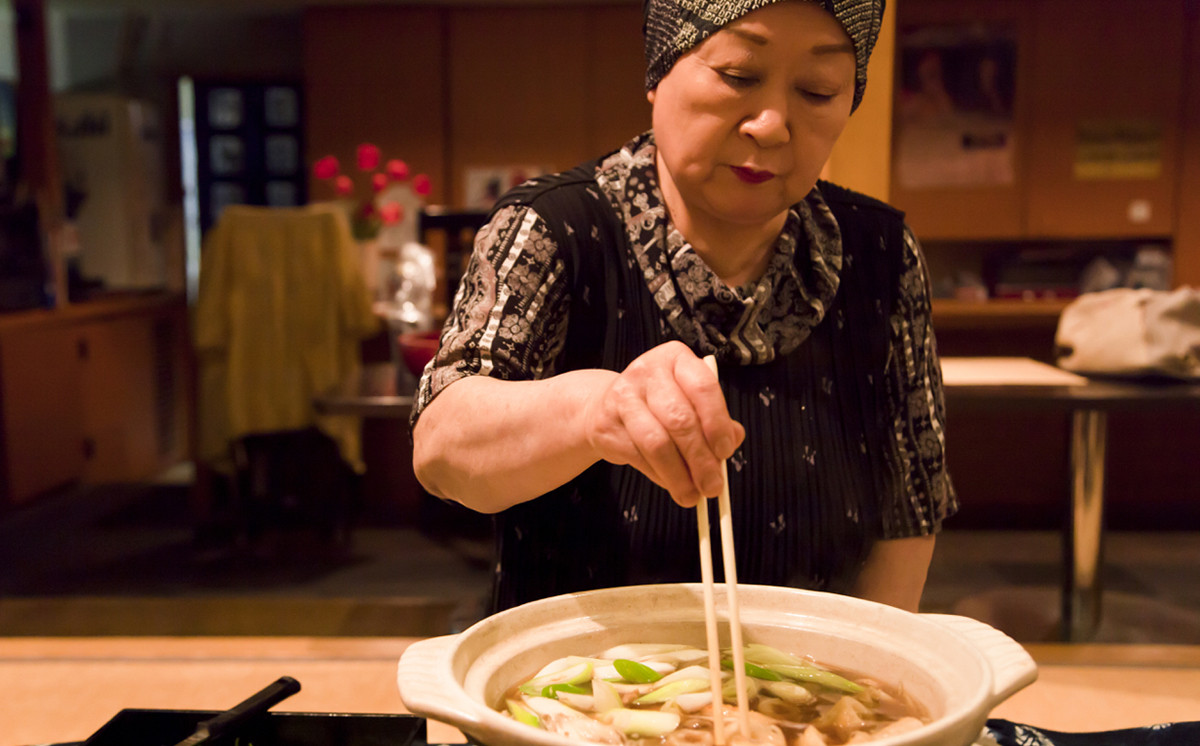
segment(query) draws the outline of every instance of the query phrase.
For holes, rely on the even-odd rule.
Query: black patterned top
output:
[[[464,376],[484,374],[508,380],[539,379],[582,366],[620,370],[645,350],[674,338],[701,354],[716,354],[730,412],[747,430],[746,441],[729,463],[740,580],[846,591],[875,539],[932,534],[958,505],[945,466],[941,377],[930,320],[928,285],[918,244],[898,213],[882,204],[823,182],[792,208],[763,278],[743,288],[729,287],[716,276],[669,221],[657,183],[654,138],[648,132],[595,164],[584,187],[615,227],[607,235],[605,221],[554,207],[545,195],[557,190],[536,180],[502,202],[479,234],[436,357],[420,381],[412,422],[438,393]],[[699,579],[693,514],[676,506],[662,490],[630,468],[600,463],[557,491],[500,513],[497,609],[555,593],[616,584]],[[572,333],[587,324],[589,340],[572,342]]]

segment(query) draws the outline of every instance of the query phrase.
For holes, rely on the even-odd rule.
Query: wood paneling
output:
[[[1035,126],[1028,130],[1028,234],[1035,236],[1073,237],[1168,236],[1172,229],[1182,93],[1184,30],[1183,0],[1142,0],[1134,4],[1124,0],[1041,0],[1035,4],[1035,65],[1030,88]],[[1103,124],[1146,123],[1161,130],[1160,174],[1152,178],[1078,178],[1074,172],[1079,156],[1080,125],[1091,122]],[[1141,203],[1150,211],[1144,219],[1130,218],[1134,204]]]
[[[81,346],[81,417],[89,454],[82,476],[83,481],[93,483],[119,481],[133,475],[152,475],[159,466],[159,436],[156,425],[156,360],[153,324],[142,318],[126,318],[84,325],[75,330]]]
[[[562,170],[615,148],[650,126],[649,105],[644,95],[640,4],[621,3],[562,7],[424,7],[404,6],[316,7],[305,10],[304,58],[308,123],[307,162],[330,153],[352,165],[355,146],[366,139],[380,145],[386,157],[400,157],[435,179],[430,202],[463,205],[466,168],[521,164]],[[328,198],[326,184],[313,184],[314,199]]]
[[[1200,287],[1200,0],[1191,0],[1187,5],[1187,49],[1184,69],[1185,81],[1185,98],[1182,131],[1183,142],[1180,163],[1180,174],[1176,205],[1175,284]]]
[[[4,335],[0,345],[0,411],[3,440],[0,454],[3,458],[4,483],[0,485],[0,505],[22,503],[37,494],[70,483],[81,476],[85,460],[83,427],[79,417],[81,393],[78,341],[74,327],[56,325],[20,327]]]
[[[598,5],[587,8],[586,69],[587,81],[586,112],[588,129],[586,141],[587,157],[597,156],[620,147],[635,135],[651,127],[650,107],[645,95],[645,66],[641,27],[642,23],[641,3],[609,6]]]
[[[588,115],[586,46],[588,13],[585,8],[543,7],[508,7],[504,8],[455,8],[450,10],[449,85],[450,115],[449,123],[451,179],[455,201],[463,202],[462,180],[469,167],[508,164],[528,164],[564,170],[587,158]]]
[[[307,133],[306,162],[311,164],[324,155],[333,154],[350,170],[354,167],[356,146],[364,141],[379,145],[385,158],[400,158],[408,163],[412,173],[428,173],[433,183],[432,203],[448,199],[447,176],[446,88],[443,69],[447,53],[443,12],[435,8],[404,6],[306,7],[304,14],[304,67]],[[326,184],[310,184],[313,200],[333,197]]]
[[[73,304],[61,310],[19,312],[0,319],[0,509],[76,481],[98,483],[142,480],[186,457],[191,412],[186,308],[182,297],[166,295]]]
[[[1195,15],[1195,0],[1148,0],[1134,4],[1123,0],[1025,0],[1021,2],[912,0],[899,6],[901,39],[910,29],[1007,25],[1015,29],[1018,48],[1014,110],[1015,179],[1011,186],[905,189],[901,172],[893,174],[892,200],[907,212],[914,229],[925,239],[1050,239],[1171,237],[1175,231],[1180,155],[1184,146],[1179,116],[1185,100],[1184,71],[1194,76],[1196,53],[1185,59],[1188,6]],[[1085,128],[1102,131],[1146,126],[1151,147],[1158,145],[1158,158],[1148,157],[1145,173],[1120,173],[1138,164],[1132,151],[1081,170]],[[1117,150],[1133,142],[1118,135],[1106,141]],[[895,136],[903,129],[898,121]]]
[[[922,239],[975,239],[1016,237],[1023,233],[1026,177],[1023,140],[1019,134],[1014,141],[1013,180],[1011,184],[964,187],[935,187],[905,188],[902,170],[892,168],[891,201],[906,212],[909,223]],[[961,29],[979,26],[1012,29],[1018,47],[1015,99],[1013,105],[1014,126],[1018,134],[1028,129],[1031,117],[1027,88],[1034,62],[1030,51],[1032,42],[1031,3],[1006,0],[979,0],[973,3],[956,0],[910,0],[898,4],[897,47],[901,47],[906,34],[915,28],[931,27]],[[893,155],[898,154],[901,146],[896,137],[901,129],[896,125],[893,132]]]

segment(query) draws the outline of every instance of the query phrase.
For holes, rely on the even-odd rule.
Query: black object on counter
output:
[[[985,732],[999,746],[1193,746],[1200,743],[1200,722],[1165,723],[1139,728],[1083,733],[1064,733],[1016,723],[1001,719],[988,719]]]
[[[176,746],[196,746],[200,744],[211,743],[222,735],[235,733],[239,727],[267,711],[276,704],[298,692],[302,685],[291,676],[282,676],[271,684],[229,709],[197,724],[192,734],[180,741]]]
[[[245,724],[234,733],[212,738],[205,746],[324,746],[422,746],[426,738],[426,721],[413,715],[268,712]],[[121,711],[89,738],[82,746],[166,746],[174,744],[194,731],[197,725],[219,713],[215,711],[126,709]]]

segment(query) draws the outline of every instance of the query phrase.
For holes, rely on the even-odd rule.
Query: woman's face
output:
[[[653,107],[653,125],[659,152],[659,174],[667,204],[677,222],[681,208],[692,222],[706,219],[749,226],[775,221],[812,189],[833,146],[848,121],[853,99],[856,67],[852,42],[836,19],[812,2],[780,2],[749,13],[718,31],[680,57],[648,97]]]

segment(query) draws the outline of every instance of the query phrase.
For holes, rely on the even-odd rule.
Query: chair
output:
[[[439,276],[444,291],[442,295],[446,312],[450,309],[467,261],[471,255],[475,233],[485,224],[489,216],[489,211],[477,209],[454,210],[441,206],[429,206],[421,211],[418,223],[419,243],[429,246],[433,234],[440,234],[442,259]]]
[[[362,473],[360,418],[354,416],[318,414],[315,398],[357,383],[360,366],[359,343],[379,330],[359,264],[359,255],[344,212],[333,207],[273,208],[230,206],[205,239],[194,325],[195,346],[199,363],[198,461],[226,465],[232,487],[233,509],[242,537],[252,539],[267,528],[314,524],[324,536],[348,538],[355,475]]]

